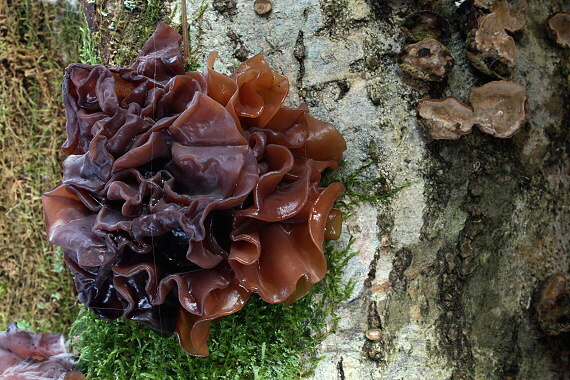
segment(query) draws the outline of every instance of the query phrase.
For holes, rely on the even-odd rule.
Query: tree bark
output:
[[[569,187],[569,49],[558,48],[547,36],[544,20],[557,11],[570,11],[570,4],[561,0],[531,1],[525,28],[514,35],[517,49],[516,65],[510,79],[525,86],[529,99],[530,116],[522,131],[510,139],[497,139],[476,129],[457,140],[432,140],[417,122],[415,108],[422,97],[441,98],[452,95],[465,103],[470,90],[492,80],[474,70],[465,56],[466,45],[454,0],[420,2],[365,0],[274,0],[271,13],[261,16],[255,13],[252,1],[209,1],[203,17],[194,19],[194,44],[201,42],[203,58],[211,51],[219,51],[216,69],[228,72],[248,56],[263,52],[274,69],[291,78],[290,103],[306,102],[315,116],[333,123],[349,143],[343,173],[351,173],[369,161],[373,162],[360,173],[364,182],[384,178],[388,189],[410,182],[387,202],[364,202],[350,207],[340,246],[355,238],[353,248],[359,251],[346,268],[346,281],[351,279],[357,284],[349,300],[336,308],[341,318],[339,328],[320,345],[319,352],[323,357],[313,379],[472,379],[549,379],[568,378],[570,370],[570,347],[567,323],[553,332],[545,315],[536,314],[543,284],[558,272],[567,281],[570,264],[568,233],[570,217]],[[425,9],[436,11],[450,20],[452,36],[449,48],[456,62],[447,82],[440,86],[421,84],[411,87],[394,60],[396,56],[409,41],[399,27],[406,14]],[[368,329],[381,329],[381,338],[372,341],[365,336]],[[188,4],[190,14],[198,14],[202,1],[191,0]]]

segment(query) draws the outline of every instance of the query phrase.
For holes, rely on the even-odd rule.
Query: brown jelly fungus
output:
[[[457,139],[471,131],[473,124],[473,111],[455,98],[450,97],[441,100],[421,99],[417,108],[417,113],[418,119],[433,139]]]
[[[321,175],[326,168],[336,168],[346,147],[344,139],[332,125],[311,117],[305,104],[293,109],[282,106],[289,89],[288,79],[272,70],[261,54],[244,61],[229,77],[213,70],[216,55],[211,53],[205,72],[185,72],[180,49],[181,36],[166,24],[159,24],[133,64],[125,68],[99,65],[73,64],[66,69],[62,94],[67,116],[67,139],[62,148],[65,156],[62,182],[43,196],[48,239],[63,248],[65,262],[74,274],[79,300],[101,318],[111,320],[121,317],[138,321],[166,336],[176,333],[183,348],[192,355],[208,356],[209,322],[239,311],[253,292],[269,303],[290,303],[304,296],[326,273],[327,265],[323,251],[325,239],[336,239],[340,231],[340,214],[332,206],[344,190],[341,183],[320,185]]]

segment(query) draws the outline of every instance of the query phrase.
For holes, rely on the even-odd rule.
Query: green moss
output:
[[[190,357],[181,350],[175,336],[167,339],[160,337],[142,325],[122,319],[112,322],[102,321],[84,308],[72,328],[72,333],[77,336],[74,340],[75,347],[80,353],[79,366],[90,379],[295,379],[311,372],[318,360],[315,354],[316,345],[337,325],[333,311],[334,304],[346,300],[352,289],[352,284],[341,285],[342,269],[351,256],[349,247],[343,250],[329,248],[325,251],[330,268],[324,281],[316,285],[311,294],[290,306],[267,304],[254,295],[240,312],[212,323],[211,336],[209,342],[210,356],[205,358]]]
[[[101,58],[99,62],[113,66],[128,66],[133,62],[141,48],[155,30],[157,23],[162,22],[171,24],[172,15],[168,13],[169,1],[163,0],[134,0],[130,1],[120,0],[108,0],[103,5],[91,8],[87,5],[88,11],[97,12],[93,16],[97,29],[92,35]],[[104,29],[104,33],[99,32]]]
[[[2,250],[0,257],[0,294],[3,302],[0,308],[0,329],[15,320],[26,320],[30,328],[36,331],[64,332],[76,315],[75,296],[72,291],[73,281],[68,271],[63,271],[63,259],[56,249],[48,243],[45,234],[40,195],[54,186],[61,176],[59,148],[64,139],[64,113],[60,97],[61,77],[64,66],[78,59],[79,49],[69,42],[76,38],[79,29],[83,24],[72,9],[60,2],[55,4],[30,0],[0,2],[0,22],[4,27],[0,37],[0,57],[2,64],[0,70],[0,183],[0,243]]]
[[[376,176],[376,178],[368,179],[365,171],[369,169],[375,160],[369,160],[350,173],[338,176],[336,173],[326,175],[323,182],[327,184],[334,182],[340,182],[344,184],[346,190],[343,197],[337,203],[337,207],[347,210],[362,203],[367,202],[375,204],[379,202],[385,202],[395,195],[401,190],[411,184],[411,182],[406,182],[396,186],[390,186],[387,179],[382,176]],[[345,162],[341,162],[341,173]]]

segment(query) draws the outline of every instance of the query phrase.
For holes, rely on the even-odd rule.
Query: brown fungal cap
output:
[[[515,32],[523,28],[526,21],[528,9],[528,4],[526,0],[516,0],[512,1],[504,0],[497,0],[493,2],[491,9],[497,16],[505,29],[511,32]]]
[[[421,99],[417,108],[417,113],[418,119],[427,130],[431,137],[435,139],[457,139],[471,131],[473,124],[473,111],[455,98],[449,97],[442,100]]]
[[[527,117],[527,95],[524,87],[518,83],[507,81],[494,81],[472,90],[469,96],[469,104],[472,108],[474,113],[474,123],[484,132],[500,138],[510,138],[520,130]]]
[[[570,46],[570,13],[557,13],[548,18],[547,22],[548,30],[550,37],[559,45],[566,48]]]
[[[52,379],[81,380],[85,378],[81,373],[75,370],[74,356],[66,349],[62,335],[45,333],[36,333],[19,329],[16,323],[12,323],[7,326],[5,331],[0,332],[0,379],[24,379],[45,380]]]
[[[516,54],[516,48],[514,40],[505,30],[498,15],[493,12],[480,18],[478,22],[479,28],[472,33],[471,42],[468,46],[466,53],[472,64],[479,70],[485,74],[502,79],[509,77],[515,64]]]
[[[272,10],[272,4],[270,1],[266,0],[256,0],[254,4],[254,9],[256,13],[260,15],[264,15],[268,13]]]
[[[445,78],[454,66],[454,59],[448,49],[440,42],[432,38],[428,38],[416,43],[406,46],[397,59],[398,64],[402,70],[417,78],[428,81],[440,82]]]
[[[450,37],[450,29],[448,21],[443,17],[435,12],[427,11],[411,13],[404,21],[401,28],[413,41],[420,41],[427,38],[432,38],[437,40],[446,45],[449,43]]]

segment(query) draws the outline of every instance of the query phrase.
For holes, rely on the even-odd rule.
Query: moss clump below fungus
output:
[[[268,304],[254,296],[240,312],[212,323],[211,354],[205,358],[190,357],[179,349],[177,340],[173,337],[165,339],[141,325],[124,320],[108,321],[101,320],[84,308],[71,329],[75,349],[80,352],[78,365],[88,378],[111,379],[201,379],[205,380],[224,379],[297,379],[301,376],[310,374],[319,359],[315,355],[316,346],[336,325],[336,318],[333,311],[335,305],[348,298],[352,291],[352,284],[345,285],[341,283],[343,269],[353,254],[348,247],[341,250],[328,247],[326,253],[329,268],[326,278],[317,285],[311,295],[289,306]]]

